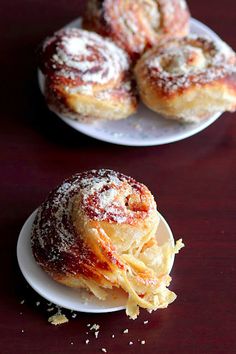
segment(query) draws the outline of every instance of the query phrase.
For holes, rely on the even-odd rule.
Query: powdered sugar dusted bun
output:
[[[50,38],[45,41],[42,47],[40,55],[40,68],[45,76],[45,94],[49,107],[54,111],[80,121],[88,122],[96,120],[125,118],[136,111],[136,98],[133,92],[130,71],[130,65],[128,57],[125,52],[109,40],[103,38],[96,34],[79,29],[73,28],[58,31]]]
[[[189,12],[185,0],[140,0],[136,1],[130,0],[89,0],[87,3],[87,9],[83,23],[84,28],[95,31],[104,36],[109,36],[127,51],[130,56],[135,59],[146,49],[158,44],[162,41],[174,37],[180,37],[188,34],[189,28]]]
[[[167,289],[171,278],[168,274],[167,266],[162,261],[166,258],[161,253],[156,241],[155,235],[159,221],[159,216],[153,196],[146,186],[123,174],[109,170],[93,170],[78,174],[64,181],[59,187],[52,191],[46,201],[39,208],[33,225],[31,241],[33,253],[39,265],[57,281],[71,287],[87,289],[100,299],[106,299],[106,289],[117,287],[121,288],[128,293],[127,312],[131,318],[137,318],[139,306],[152,310],[166,306],[175,299],[175,294]],[[168,250],[169,259],[174,251]]]
[[[135,67],[135,73],[138,84],[140,95],[143,101],[148,107],[157,112],[172,119],[179,119],[189,122],[198,122],[217,112],[232,111],[236,110],[236,56],[232,49],[223,42],[218,45],[209,39],[192,35],[181,39],[173,39],[158,47],[152,49],[144,54]]]

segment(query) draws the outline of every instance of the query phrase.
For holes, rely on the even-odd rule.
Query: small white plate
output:
[[[112,312],[124,309],[127,300],[127,296],[122,290],[114,290],[109,293],[108,298],[104,301],[97,299],[94,295],[90,294],[85,290],[78,290],[67,287],[56,282],[37,264],[32,253],[31,244],[31,233],[32,225],[36,215],[37,209],[29,217],[26,221],[19,235],[17,246],[17,257],[19,266],[25,278],[32,288],[43,297],[49,301],[55,304],[68,309],[83,312],[97,313]],[[170,242],[174,246],[174,239],[170,228],[164,218],[160,214],[160,222],[158,228],[158,234],[157,238],[160,245],[166,242]],[[174,254],[173,256],[169,271],[171,270],[174,262]]]
[[[165,144],[181,140],[196,134],[204,129],[214,122],[222,113],[221,112],[214,114],[209,118],[199,123],[183,124],[163,118],[162,116],[150,110],[140,102],[137,113],[126,119],[117,121],[96,122],[92,124],[86,124],[80,123],[58,113],[58,115],[63,121],[76,130],[88,136],[111,143],[129,146],[149,146]],[[222,41],[212,30],[202,23],[197,20],[192,18],[190,22],[190,32],[195,34],[207,36],[221,45]],[[64,27],[81,27],[81,18],[79,18]],[[39,73],[39,85],[42,92],[43,92],[43,75]]]

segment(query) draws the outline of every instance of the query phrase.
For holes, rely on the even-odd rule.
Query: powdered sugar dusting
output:
[[[46,41],[43,48],[44,56],[43,71],[47,73],[48,69],[59,75],[74,81],[71,83],[73,94],[76,90],[90,95],[94,83],[107,86],[108,84],[112,88],[117,85],[120,85],[120,80],[124,73],[129,70],[129,60],[125,52],[115,44],[109,40],[103,38],[95,33],[89,32],[80,29],[70,28],[55,33],[53,37]],[[69,92],[71,87],[68,87]]]
[[[86,41],[82,38],[75,37],[70,38],[64,37],[63,39],[63,43],[65,46],[65,50],[66,48],[67,52],[73,55],[78,55],[76,54],[81,53],[81,55],[89,55],[89,50],[87,49],[87,45]]]
[[[136,220],[136,218],[143,218],[147,216],[148,212],[143,205],[142,196],[147,192],[150,196],[150,204],[147,209],[151,209],[155,208],[155,203],[145,186],[128,177],[109,170],[102,170],[95,177],[94,175],[83,178],[80,181],[80,204],[81,211],[87,215],[91,219],[100,221],[105,220],[109,222],[122,223],[129,223]],[[135,204],[135,208],[132,207],[130,199],[136,197]]]
[[[93,170],[78,174],[68,179],[52,192],[44,203],[39,207],[33,227],[32,234],[32,247],[38,263],[44,265],[46,260],[48,271],[58,269],[63,272],[77,273],[78,269],[83,262],[94,262],[93,255],[84,243],[82,235],[78,234],[73,218],[73,212],[75,209],[78,217],[85,221],[88,220],[106,221],[110,223],[135,223],[139,218],[144,219],[149,216],[150,211],[155,209],[156,205],[151,194],[145,186],[137,182],[132,178],[110,170]],[[86,271],[81,266],[80,273]]]
[[[213,42],[207,38],[192,35],[180,40],[173,40],[168,42],[163,46],[150,51],[146,55],[146,57],[143,62],[149,74],[158,86],[159,86],[167,93],[171,93],[183,88],[186,88],[193,84],[202,84],[214,81],[223,77],[226,75],[236,71],[235,63],[236,63],[235,55],[231,49],[226,45],[219,47]]]
[[[189,14],[187,7],[184,0],[160,0],[156,1],[152,0],[133,1],[129,0],[119,0],[93,1],[88,1],[87,21],[94,30],[112,37],[120,45],[125,48],[128,53],[132,56],[136,56],[144,51],[146,47],[150,47],[150,45],[158,44],[161,39],[178,34],[178,32],[183,33],[188,26]]]

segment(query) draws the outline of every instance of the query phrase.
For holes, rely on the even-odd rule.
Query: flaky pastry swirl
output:
[[[103,38],[95,33],[89,32],[75,28],[69,28],[57,32],[50,38],[45,41],[40,52],[40,61],[39,65],[41,70],[45,76],[45,94],[50,108],[54,111],[75,119],[86,122],[105,119],[120,119],[128,116],[136,111],[136,98],[132,86],[130,71],[130,65],[128,57],[125,52],[109,40]]]
[[[180,119],[191,122],[197,122],[209,117],[212,113],[227,111],[225,110],[234,111],[236,107],[236,56],[232,49],[223,42],[217,44],[208,38],[193,35],[180,39],[173,39],[160,46],[154,48],[146,52],[136,65],[135,72],[141,98],[146,105],[153,110],[163,115],[173,119]]]
[[[37,261],[55,280],[68,286],[77,288],[81,287],[89,290],[100,299],[106,299],[106,289],[121,288],[128,294],[127,313],[131,318],[137,318],[140,306],[150,311],[165,307],[176,298],[175,294],[167,289],[171,279],[168,273],[168,258],[170,261],[174,250],[170,247],[167,253],[167,259],[164,265],[163,257],[155,237],[159,219],[154,199],[147,187],[132,178],[110,170],[93,170],[78,174],[67,180],[50,194],[48,198],[39,208],[34,222],[31,239],[33,253]]]
[[[188,34],[189,26],[189,12],[185,0],[139,0],[135,1],[131,0],[89,0],[87,3],[87,9],[84,20],[83,25],[87,29],[95,31],[102,35],[111,37],[116,42],[125,49],[130,56],[135,59],[146,49],[158,44],[162,41],[174,37],[180,37]]]

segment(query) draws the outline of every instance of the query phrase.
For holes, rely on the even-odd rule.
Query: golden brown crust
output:
[[[140,95],[144,103],[151,109],[171,119],[179,119],[190,122],[197,122],[208,117],[213,113],[227,111],[234,111],[236,107],[236,60],[235,53],[224,43],[219,47],[213,42],[205,38],[193,36],[189,36],[182,39],[177,39],[171,40],[160,46],[152,49],[143,55],[135,67],[135,73],[138,84]]]
[[[159,219],[154,199],[147,187],[131,178],[120,173],[109,170],[93,170],[78,174],[67,180],[50,194],[48,198],[39,208],[34,222],[31,238],[32,250],[37,263],[55,280],[72,288],[85,288],[89,290],[100,299],[104,299],[106,295],[106,289],[121,288],[129,295],[127,303],[127,314],[135,319],[138,314],[138,306],[146,308],[150,311],[165,307],[175,299],[176,295],[167,289],[171,279],[168,273],[168,262],[161,253],[155,237]],[[174,250],[167,249],[166,256],[170,261]]]
[[[77,275],[79,279],[84,276],[91,280],[102,281],[101,273],[111,270],[112,265],[123,270],[124,266],[117,255],[117,249],[129,250],[130,242],[135,241],[132,237],[137,230],[141,239],[147,233],[155,233],[159,219],[156,210],[156,205],[152,196],[147,188],[130,177],[110,170],[93,170],[72,176],[50,194],[48,198],[40,207],[35,220],[32,235],[32,245],[34,254],[37,260],[45,270],[58,280],[67,275]],[[120,244],[120,236],[121,230],[126,239]],[[109,238],[105,235],[109,233]]]
[[[170,38],[177,37],[181,37],[188,34],[189,28],[189,21],[190,15],[185,0],[140,0],[136,1],[128,0],[88,0],[87,9],[83,23],[84,28],[94,31],[104,36],[109,36],[117,43],[126,50],[129,55],[134,59],[138,58],[144,50]]]
[[[46,100],[51,110],[83,122],[90,122],[95,120],[118,119],[125,118],[136,111],[137,102],[131,77],[129,60],[125,52],[110,41],[105,39],[94,33],[90,33],[83,30],[73,28],[56,32],[54,36],[45,41],[41,51],[40,60],[40,68],[44,76],[44,83]]]
[[[134,319],[138,316],[140,306],[150,311],[167,307],[177,296],[167,288],[171,280],[168,274],[173,255],[183,246],[180,239],[174,247],[167,242],[161,246],[157,245],[156,233],[160,217],[156,209],[156,204],[152,195],[146,186],[123,174],[110,170],[101,169],[80,173],[66,180],[50,194],[46,201],[39,208],[32,229],[31,241],[33,254],[39,265],[55,280],[70,287],[87,289],[100,299],[105,300],[108,289],[120,288],[127,293],[126,313]]]

